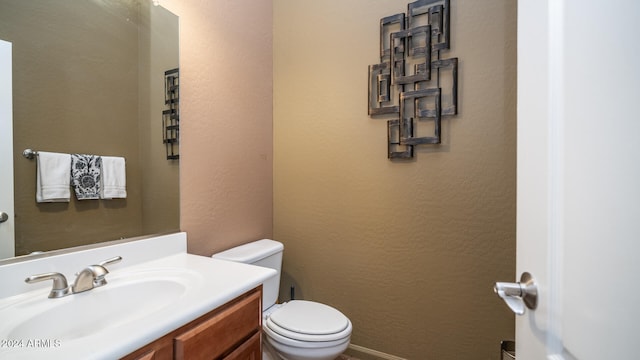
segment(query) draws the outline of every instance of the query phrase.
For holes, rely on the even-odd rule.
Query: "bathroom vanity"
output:
[[[181,359],[196,360],[200,359],[249,360],[259,360],[261,356],[261,310],[262,288],[261,286],[244,294],[222,306],[126,356],[122,360],[140,360]]]
[[[0,358],[21,359],[194,359],[205,358],[243,359],[260,358],[262,284],[277,274],[275,270],[194,255],[186,254],[186,233],[177,233],[140,240],[114,243],[103,246],[66,253],[37,256],[32,259],[0,263],[0,275],[3,285],[0,289]],[[88,266],[121,255],[122,261],[108,266],[107,284],[90,290],[53,299],[48,297],[52,287],[52,280],[28,285],[24,280],[29,276],[50,272],[58,272],[65,275],[71,285],[76,273]]]

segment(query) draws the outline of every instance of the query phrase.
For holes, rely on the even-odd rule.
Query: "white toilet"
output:
[[[310,301],[294,300],[281,304],[276,304],[279,289],[283,249],[283,244],[273,240],[263,239],[227,250],[213,255],[213,258],[256,265],[275,269],[279,274],[263,283],[263,360],[333,360],[341,354],[348,347],[352,330],[352,325],[349,319],[339,311],[327,305]]]

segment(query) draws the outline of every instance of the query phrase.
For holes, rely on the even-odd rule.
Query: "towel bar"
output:
[[[38,152],[31,149],[25,149],[22,154],[25,158],[30,159],[34,159],[38,154]]]

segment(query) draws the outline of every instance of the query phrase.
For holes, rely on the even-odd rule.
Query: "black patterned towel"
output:
[[[102,161],[101,156],[81,154],[71,154],[71,182],[78,200],[95,199],[100,199],[100,184]]]

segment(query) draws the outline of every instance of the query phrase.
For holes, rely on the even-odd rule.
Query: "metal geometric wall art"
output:
[[[179,68],[175,68],[167,71],[165,71],[165,105],[166,109],[162,111],[162,115],[163,143],[165,144],[166,152],[166,158],[169,160],[179,160],[178,144],[179,140],[179,123],[180,119],[179,110]]]
[[[388,159],[410,159],[414,156],[413,146],[425,144],[441,144],[441,121],[443,116],[457,115],[458,58],[441,59],[441,51],[450,49],[450,0],[419,0],[408,4],[407,11],[380,19],[380,63],[369,66],[368,73],[369,83],[368,114],[373,117],[387,117],[388,143]]]

